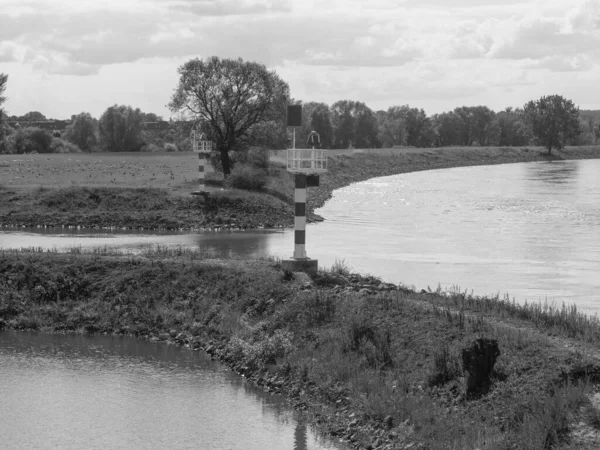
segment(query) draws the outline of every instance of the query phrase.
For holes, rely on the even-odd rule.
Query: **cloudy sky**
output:
[[[6,109],[11,116],[35,110],[58,120],[85,111],[97,117],[112,104],[125,104],[169,118],[168,102],[178,81],[177,68],[187,60],[197,57],[241,58],[263,63],[289,83],[294,99],[331,103],[343,99],[361,100],[375,110],[408,103],[433,114],[464,105],[487,105],[496,111],[550,94],[564,94],[583,109],[600,109],[600,0],[156,0],[0,0],[0,72],[9,74]]]

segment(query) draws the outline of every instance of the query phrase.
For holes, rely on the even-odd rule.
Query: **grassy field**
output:
[[[6,187],[24,189],[43,187],[63,188],[76,186],[83,187],[117,187],[166,189],[175,194],[188,194],[198,188],[198,159],[196,154],[168,152],[170,153],[93,153],[59,154],[0,155],[0,183]]]
[[[123,334],[176,343],[207,352],[264,389],[284,395],[297,408],[305,411],[322,431],[356,449],[469,449],[492,450],[591,449],[600,446],[600,413],[596,399],[596,386],[600,379],[600,322],[571,308],[552,308],[542,305],[520,305],[491,298],[473,298],[461,293],[418,292],[352,273],[341,263],[312,277],[285,272],[275,260],[211,260],[194,251],[157,249],[135,257],[96,251],[86,254],[76,249],[67,254],[40,253],[35,251],[0,252],[0,327],[51,332]],[[485,388],[470,393],[467,389],[468,377],[460,357],[463,351],[479,338],[496,340],[500,354]]]

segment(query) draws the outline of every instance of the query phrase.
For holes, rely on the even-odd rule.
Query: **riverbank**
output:
[[[293,179],[282,164],[285,152],[278,152],[273,158],[273,165],[269,170],[267,189],[260,193],[224,188],[216,175],[210,174],[209,199],[190,195],[197,187],[195,154],[91,154],[65,155],[2,155],[0,163],[7,163],[0,171],[0,227],[64,227],[160,230],[227,230],[288,227],[293,226]],[[417,171],[476,165],[486,165],[549,160],[542,148],[468,148],[409,149],[387,149],[356,151],[332,151],[328,162],[329,171],[320,177],[320,186],[308,189],[308,222],[323,220],[313,212],[325,203],[336,189],[371,178]],[[555,153],[553,158],[583,159],[600,157],[600,147],[570,147]]]
[[[594,448],[600,441],[600,412],[594,402],[595,385],[600,381],[600,358],[595,348],[600,340],[600,321],[580,314],[573,308],[554,309],[537,305],[519,305],[503,299],[472,298],[463,293],[419,292],[349,272],[341,263],[312,277],[284,271],[277,260],[208,260],[196,251],[158,250],[135,257],[102,252],[80,253],[0,252],[0,328],[31,329],[45,332],[125,334],[205,351],[264,389],[284,395],[294,407],[306,411],[315,426],[329,436],[343,441],[351,449],[426,449],[473,448],[490,449]],[[477,382],[463,361],[478,338],[496,348],[492,374]]]

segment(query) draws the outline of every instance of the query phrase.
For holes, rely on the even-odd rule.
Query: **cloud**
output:
[[[16,50],[15,45],[8,43],[0,43],[0,62],[10,62],[17,61]]]
[[[274,13],[288,13],[292,11],[292,4],[290,0],[182,0],[174,2],[170,5],[170,9],[188,12],[202,16],[224,16]]]
[[[526,67],[534,69],[546,69],[555,72],[579,72],[591,70],[594,64],[590,56],[582,54],[578,54],[570,56],[552,56],[544,58],[542,60],[531,63]]]

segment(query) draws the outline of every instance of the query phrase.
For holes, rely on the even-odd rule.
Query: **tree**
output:
[[[331,106],[334,130],[334,147],[345,149],[349,148],[355,140],[356,123],[355,114],[355,102],[348,100],[340,100]]]
[[[142,116],[143,122],[160,122],[164,121],[163,117],[159,116],[154,113],[142,113]]]
[[[3,146],[3,140],[5,136],[4,121],[5,112],[4,111],[3,105],[7,98],[3,95],[6,89],[8,79],[8,75],[0,73],[0,146]]]
[[[518,108],[514,110],[512,107],[508,107],[503,111],[501,111],[496,114],[498,124],[500,131],[498,139],[498,145],[503,146],[524,146],[529,144],[531,137],[528,129],[523,120],[523,113],[522,109]]]
[[[312,112],[310,120],[311,129],[317,132],[320,136],[321,148],[329,149],[333,145],[334,133],[331,118],[331,112],[328,105],[321,103],[316,106]]]
[[[542,145],[548,149],[549,156],[553,147],[557,149],[563,148],[567,139],[572,139],[578,135],[580,131],[579,124],[579,108],[575,106],[571,100],[566,99],[559,95],[554,95],[550,96],[543,96],[538,100],[529,102],[523,107],[524,120],[530,129],[532,134],[538,141]]]
[[[372,110],[368,106],[362,102],[347,100],[342,100],[335,103],[331,106],[332,120],[334,131],[334,147],[339,148],[360,147],[367,148],[379,146],[378,133],[378,121]]]
[[[37,111],[30,111],[24,115],[19,118],[19,120],[26,121],[46,121],[47,119],[43,114]]]
[[[67,126],[64,137],[64,139],[77,145],[82,151],[90,151],[97,143],[98,121],[92,117],[90,113],[83,112],[78,115],[73,117],[71,124]]]
[[[231,169],[229,151],[238,148],[250,145],[254,129],[270,121],[285,124],[285,115],[281,115],[281,105],[285,105],[289,99],[289,85],[280,79],[276,73],[268,70],[264,65],[253,62],[245,62],[241,59],[221,59],[214,56],[205,60],[196,58],[185,63],[177,70],[180,76],[179,83],[169,104],[171,111],[176,112],[184,110],[189,111],[197,120],[202,121],[208,128],[209,136],[215,143],[220,155],[224,174],[229,176]]]
[[[141,134],[142,128],[142,113],[139,108],[134,110],[131,106],[120,105],[120,106],[115,105],[110,107],[104,112],[99,121],[99,132],[100,142],[107,151],[121,152],[134,151],[138,151],[142,144]]]

